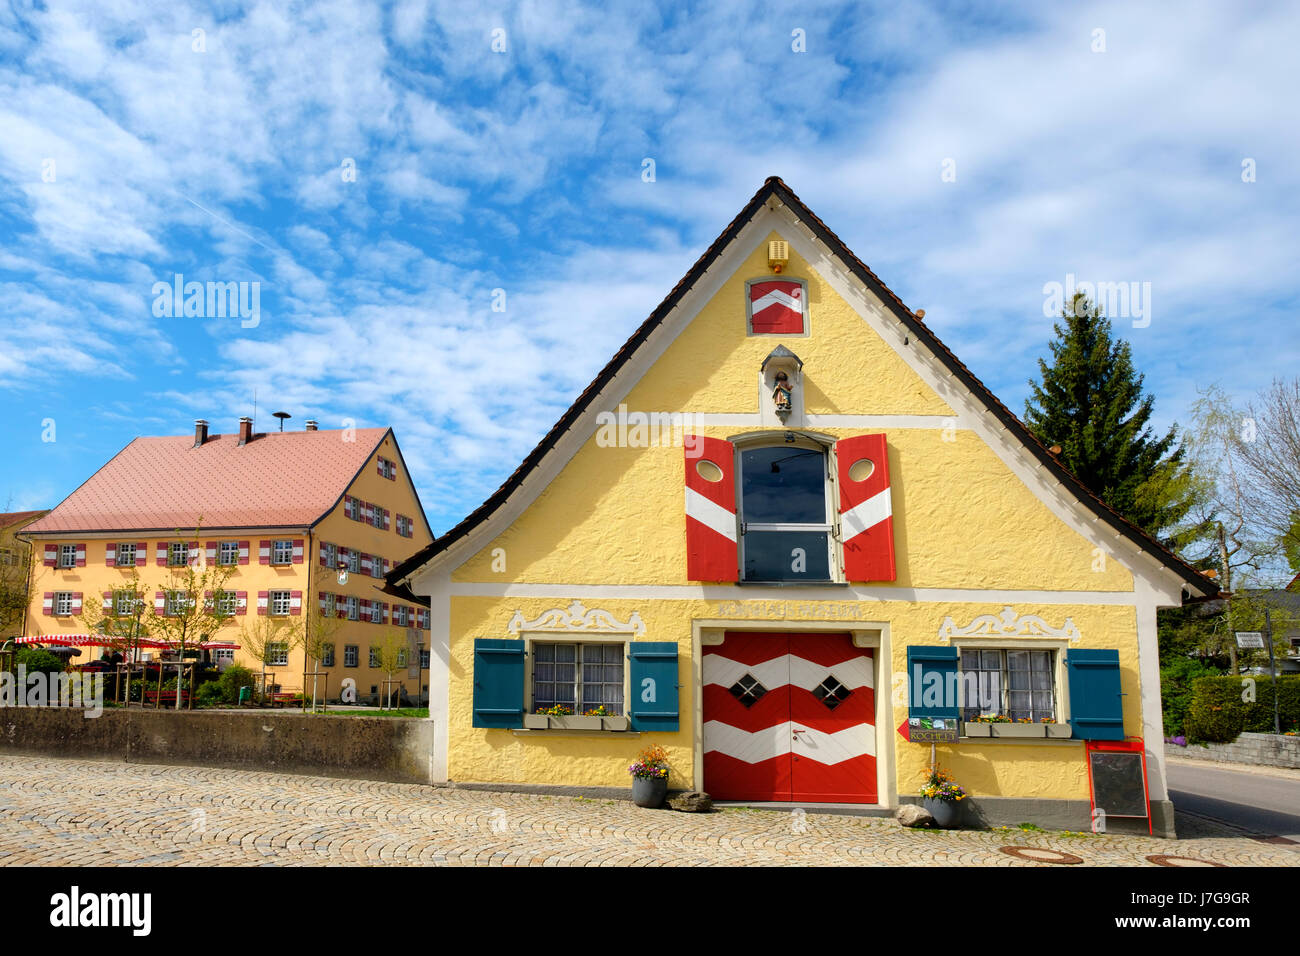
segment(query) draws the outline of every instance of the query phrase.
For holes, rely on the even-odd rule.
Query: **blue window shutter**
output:
[[[1069,694],[1070,723],[1073,738],[1089,740],[1124,740],[1123,698],[1118,651],[1097,649],[1091,650],[1069,649],[1066,659]]]
[[[473,727],[518,728],[523,726],[525,645],[522,640],[502,639],[475,639],[474,648]]]
[[[907,658],[909,693],[908,717],[958,719],[960,714],[955,692],[958,684],[958,651],[955,647],[935,646],[907,646]],[[933,702],[936,686],[938,690],[938,703]]]
[[[639,731],[677,731],[679,727],[678,658],[678,645],[673,642],[631,642],[629,646],[630,676],[630,700],[628,710],[631,730]]]

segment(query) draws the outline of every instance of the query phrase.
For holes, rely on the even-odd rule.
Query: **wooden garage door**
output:
[[[872,651],[853,646],[849,635],[728,632],[722,644],[703,647],[704,788],[717,799],[876,803],[876,781],[873,672]]]

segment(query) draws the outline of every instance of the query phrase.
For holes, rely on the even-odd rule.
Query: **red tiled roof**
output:
[[[247,445],[239,446],[237,433],[210,436],[202,446],[194,447],[194,436],[137,437],[52,511],[24,529],[24,533],[125,530],[192,530],[201,523],[203,529],[309,526],[330,510],[388,432],[388,428],[371,429],[259,433]]]
[[[7,528],[13,525],[18,524],[36,517],[45,513],[44,509],[9,513],[0,513],[0,528]]]

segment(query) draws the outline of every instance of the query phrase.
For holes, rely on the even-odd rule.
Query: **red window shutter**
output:
[[[56,567],[58,558],[58,546],[46,544],[44,551],[44,566],[51,567]]]
[[[215,565],[218,557],[219,543],[214,541],[207,541],[205,545],[206,558],[209,565]]]
[[[75,615],[82,613],[83,599],[83,592],[73,592],[71,599],[71,613]]]
[[[300,615],[302,611],[302,598],[303,592],[300,590],[291,591],[290,610],[290,615]]]
[[[141,542],[136,544],[136,567],[143,567],[147,565],[147,557],[148,549],[147,542]]]
[[[86,543],[76,543],[76,555],[75,562],[77,567],[84,567],[86,563]]]
[[[265,616],[268,612],[269,595],[269,591],[259,591],[257,599],[257,614]]]
[[[328,567],[327,558],[327,544],[324,542],[320,542],[319,547],[319,562],[321,567]]]
[[[265,565],[270,564],[271,558],[271,540],[259,540],[259,563]]]
[[[738,563],[733,445],[725,440],[701,436],[690,436],[685,442],[685,502],[687,557],[687,578],[692,581],[733,582],[738,580]]]
[[[156,564],[159,566],[167,566],[168,560],[168,545],[165,543],[158,543],[156,553]]]
[[[383,530],[390,530],[390,511],[387,509],[383,509]]]
[[[247,610],[247,591],[236,591],[236,615],[245,615]]]
[[[318,592],[318,599],[320,611],[323,612],[326,610],[326,592]]]
[[[102,592],[102,610],[107,611],[111,611],[113,604],[113,591]]]
[[[54,592],[43,592],[43,615],[48,616],[53,616],[53,610]]]
[[[107,544],[105,551],[105,564],[109,567],[114,567],[116,564],[116,544]]]
[[[840,521],[846,579],[853,582],[892,581],[896,579],[891,496],[886,434],[872,434],[841,439],[835,446],[840,495]],[[857,476],[862,480],[855,481],[851,476],[855,464],[863,461],[871,462],[869,474]]]
[[[249,563],[250,541],[238,541],[239,554],[238,565],[246,565]]]
[[[161,614],[165,612],[165,602],[166,596],[164,591],[156,591],[155,596],[155,612]]]
[[[304,551],[305,539],[293,539],[292,547],[293,547],[292,563],[296,564],[300,564],[304,562]]]
[[[360,561],[361,572],[368,575],[372,574],[373,564],[373,556],[365,553],[362,553]]]
[[[362,599],[360,602],[360,608],[359,615],[361,620],[369,622],[372,621],[371,609],[371,602],[367,599]]]

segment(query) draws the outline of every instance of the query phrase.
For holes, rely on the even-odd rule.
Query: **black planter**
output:
[[[644,808],[658,808],[662,806],[667,794],[668,784],[668,779],[666,775],[662,777],[653,778],[633,777],[633,801],[636,806]]]

